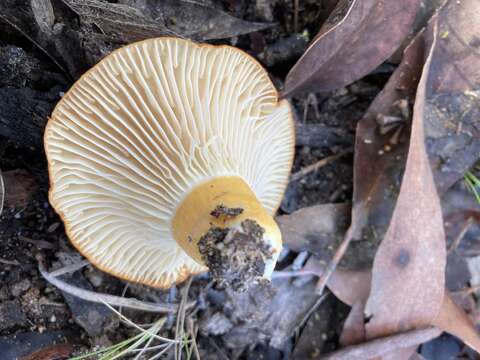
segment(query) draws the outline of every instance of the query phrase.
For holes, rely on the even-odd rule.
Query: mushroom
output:
[[[277,91],[262,66],[246,53],[233,47],[205,45],[175,38],[163,37],[137,42],[114,51],[82,76],[63,97],[54,110],[46,128],[44,140],[49,168],[50,185],[49,200],[64,222],[67,235],[75,247],[98,268],[120,278],[160,288],[168,288],[194,274],[210,270],[237,283],[252,280],[237,273],[244,272],[260,278],[270,276],[282,246],[280,231],[273,218],[286,188],[294,154],[294,130],[291,107],[286,100],[279,100]]]

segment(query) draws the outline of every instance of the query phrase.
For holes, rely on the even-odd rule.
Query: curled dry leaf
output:
[[[236,18],[223,11],[208,5],[204,2],[187,0],[165,0],[161,1],[151,0],[146,2],[148,3],[152,16],[164,20],[167,27],[176,33],[186,37],[201,41],[227,38],[258,31],[263,30],[273,25],[272,23],[252,22]]]
[[[165,35],[170,35],[174,34],[159,22],[148,17],[141,11],[135,7],[123,4],[114,4],[107,2],[96,0],[63,0],[84,22],[96,25],[103,33],[108,34],[112,37],[127,42],[131,42],[141,40],[147,38]]]
[[[337,360],[347,360],[354,359],[363,360],[372,359],[381,356],[387,355],[394,349],[408,349],[430,340],[440,335],[441,331],[433,327],[409,331],[373,340],[357,345],[350,346],[327,355],[320,359]]]
[[[398,199],[386,234],[377,252],[373,265],[371,290],[366,306],[366,313],[372,317],[366,327],[368,338],[374,338],[430,325],[440,311],[444,295],[446,255],[445,238],[440,201],[435,185],[426,150],[424,130],[424,104],[430,64],[432,60],[432,52],[430,50],[418,88],[414,109],[408,157]],[[436,36],[431,47],[435,47]]]
[[[360,342],[365,331],[363,314],[364,310],[364,305],[370,292],[371,274],[369,271],[345,271],[337,269],[329,280],[327,285],[334,295],[344,303],[352,307],[351,311],[345,323],[341,338],[342,345],[350,345]],[[458,306],[452,299],[450,293],[446,292],[438,315],[427,325],[432,325],[459,338],[478,352],[480,352],[480,338],[471,319],[466,315],[465,311]],[[316,273],[321,272],[321,266],[312,262],[309,266],[310,270],[317,269]]]
[[[354,188],[352,214],[352,237],[356,240],[368,238],[378,245],[386,232],[397,198],[402,175],[408,150],[408,136],[410,125],[410,105],[413,101],[418,82],[421,74],[424,52],[423,42],[419,37],[406,51],[402,61],[385,86],[372,103],[364,116],[358,123],[356,134],[354,166]]]
[[[329,277],[342,257],[345,251],[351,251],[351,247],[365,242],[355,242],[348,248],[352,239],[366,239],[372,248],[376,248],[382,239],[389,224],[397,196],[398,188],[403,170],[407,151],[407,130],[410,125],[409,102],[414,96],[417,83],[420,76],[423,56],[423,41],[417,40],[407,49],[402,62],[369,108],[366,114],[359,123],[357,129],[354,164],[354,189],[352,213],[352,222],[327,269],[320,279],[317,290],[322,291]]]
[[[335,8],[307,50],[287,75],[285,86],[285,96],[290,96],[297,92],[311,89],[315,91],[329,91],[346,85],[358,79],[372,71],[393,53],[409,32],[420,4],[420,0],[340,0]]]
[[[438,316],[434,320],[432,324],[445,331],[463,340],[466,344],[480,353],[480,338],[471,319],[466,315],[465,311],[458,306],[453,300],[449,293],[447,292],[444,297],[441,310]]]

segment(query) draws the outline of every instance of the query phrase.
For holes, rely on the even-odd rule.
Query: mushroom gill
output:
[[[58,103],[47,125],[45,136],[45,145],[49,166],[51,204],[63,219],[68,236],[76,248],[99,268],[121,278],[162,288],[167,288],[191,275],[207,270],[197,242],[214,226],[241,230],[241,222],[250,219],[256,221],[264,231],[264,239],[273,252],[264,272],[271,272],[281,247],[281,235],[272,217],[278,207],[287,184],[294,153],[294,131],[290,105],[285,100],[279,101],[277,92],[266,72],[252,57],[234,47],[203,45],[174,38],[155,38],[132,44],[113,52],[82,76]],[[216,217],[211,214],[219,206],[242,209],[241,215]]]

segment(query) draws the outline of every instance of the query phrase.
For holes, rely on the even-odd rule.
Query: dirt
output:
[[[241,229],[212,227],[206,234],[201,237],[198,243],[198,247],[203,261],[209,269],[212,277],[217,283],[218,287],[222,289],[231,288],[236,291],[245,291],[249,289],[251,285],[261,282],[265,269],[265,261],[272,258],[272,253],[270,247],[265,242],[263,238],[265,231],[255,220],[246,219],[241,222]],[[230,217],[232,213],[239,212],[235,208],[224,210]]]
[[[217,219],[223,216],[230,219],[234,218],[242,213],[243,213],[244,209],[240,208],[230,208],[223,205],[219,205],[209,214]]]

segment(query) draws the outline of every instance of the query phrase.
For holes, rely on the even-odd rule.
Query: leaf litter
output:
[[[373,70],[392,54],[404,39],[413,23],[421,0],[406,0],[402,1],[390,0],[340,0],[304,54],[286,76],[284,95],[289,96],[300,91],[310,89],[317,91],[330,91],[346,85],[366,75]]]
[[[203,333],[222,337],[222,342],[232,349],[245,347],[261,339],[277,349],[282,348],[294,331],[300,329],[300,339],[320,335],[302,324],[316,306],[326,306],[315,292],[321,292],[325,284],[336,297],[351,307],[338,341],[344,348],[328,354],[326,358],[404,358],[411,355],[419,344],[435,337],[443,330],[461,338],[467,345],[479,350],[479,338],[470,319],[455,298],[445,290],[446,252],[444,226],[454,255],[461,256],[460,249],[468,243],[463,237],[478,222],[478,209],[465,209],[455,205],[443,219],[441,208],[451,207],[451,191],[478,159],[479,147],[478,58],[477,53],[479,30],[475,16],[480,5],[473,0],[449,2],[405,51],[401,63],[358,124],[356,135],[353,204],[318,204],[277,218],[288,249],[310,256],[301,270],[284,267],[282,273],[301,277],[292,281],[285,279],[274,280],[277,292],[266,296],[263,303],[257,296],[229,294],[227,302],[215,309],[215,318],[207,312],[202,321]],[[307,51],[287,76],[285,94],[289,96],[308,89],[321,92],[337,89],[371,72],[391,55],[408,36],[412,36],[411,27],[420,2],[412,0],[403,2],[340,0]],[[91,61],[123,43],[146,37],[172,34],[204,41],[236,36],[272,27],[272,23],[263,23],[237,18],[224,11],[213,1],[155,1],[120,0],[115,3],[93,0],[63,0],[81,21],[75,35],[90,44],[85,54]],[[34,0],[32,8],[39,30],[50,37],[46,43],[38,40],[32,32],[24,33],[64,63],[73,75],[77,69],[65,50],[51,44],[65,40],[66,33],[54,32],[55,17],[48,0]],[[468,225],[465,229],[449,228],[447,223],[462,218]],[[316,290],[310,278],[315,275],[321,278]],[[227,3],[234,9],[240,3],[234,0]],[[22,30],[22,19],[12,22]]]

